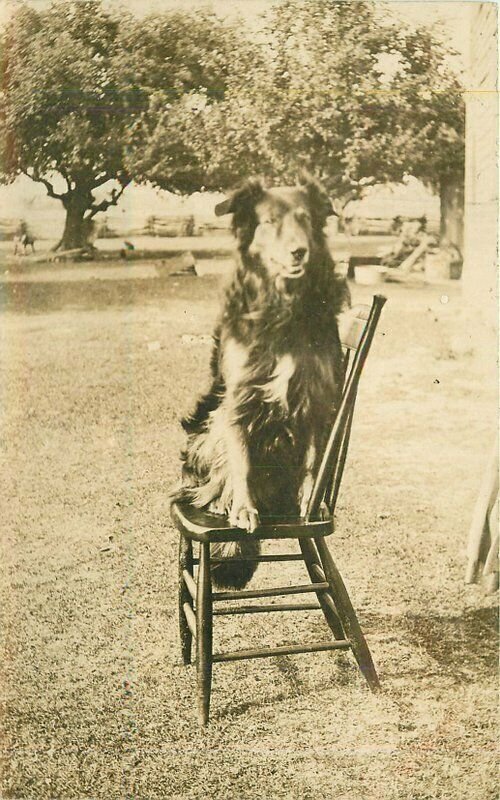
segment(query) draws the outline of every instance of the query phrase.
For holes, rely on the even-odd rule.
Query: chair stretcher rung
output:
[[[334,650],[339,649],[348,649],[352,646],[348,640],[337,640],[333,642],[320,642],[301,645],[285,645],[271,648],[253,649],[235,651],[224,653],[214,654],[213,659],[214,662],[224,662],[255,658],[289,655],[313,652]]]
[[[197,599],[196,598],[196,584],[191,574],[188,570],[184,569],[182,573],[184,581],[193,600]]]
[[[246,606],[219,608],[213,611],[214,615],[244,614],[270,612],[287,611],[321,610],[321,606],[316,603],[292,603],[290,604],[251,605]]]
[[[278,562],[299,561],[303,561],[303,556],[300,554],[284,554],[280,555],[277,554],[273,555],[246,556],[232,557],[211,558],[211,564],[218,564],[228,562],[252,562],[265,563]],[[193,564],[198,565],[199,561],[198,557],[193,559]]]
[[[212,596],[214,601],[227,600],[249,599],[265,597],[269,597],[298,594],[313,592],[324,591],[329,589],[329,584],[325,581],[322,582],[281,587],[275,587],[267,589],[218,592],[214,592]]]
[[[196,618],[194,613],[190,605],[187,602],[183,604],[183,609],[186,619],[188,626],[193,637],[196,637]]]

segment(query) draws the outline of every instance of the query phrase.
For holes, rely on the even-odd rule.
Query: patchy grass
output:
[[[493,599],[463,585],[465,543],[472,507],[495,426],[495,377],[493,365],[475,358],[461,329],[461,301],[457,290],[447,290],[449,303],[439,303],[443,289],[386,287],[389,298],[362,386],[332,548],[369,636],[384,692],[371,696],[350,657],[342,654],[317,654],[215,665],[212,722],[206,732],[198,729],[192,695],[195,673],[179,664],[176,624],[176,534],[169,521],[167,491],[178,478],[179,417],[191,404],[206,377],[211,326],[217,311],[218,279],[173,279],[3,284],[2,290],[1,369],[3,522],[1,587],[3,655],[0,677],[3,731],[3,798],[106,798],[246,800],[330,797],[340,800],[463,800],[493,800],[496,729],[496,613]],[[316,613],[265,618],[219,620],[216,645],[237,648],[260,639],[277,643],[320,636],[325,627]],[[298,566],[286,565],[279,582],[296,579]],[[271,580],[264,566],[253,582]],[[365,300],[369,294],[357,287],[354,300]]]

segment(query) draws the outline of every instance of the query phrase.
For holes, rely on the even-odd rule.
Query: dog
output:
[[[211,363],[212,386],[198,402],[193,413],[181,422],[189,438],[182,455],[184,483],[176,498],[187,500],[197,507],[228,516],[231,525],[252,532],[263,519],[303,517],[313,485],[313,481],[340,398],[343,381],[343,359],[337,323],[338,315],[350,301],[346,281],[336,274],[324,231],[327,217],[335,212],[325,192],[313,178],[304,175],[296,186],[267,188],[257,179],[249,180],[215,208],[216,215],[232,214],[232,229],[237,241],[237,264],[232,280],[226,290],[222,313],[215,331]],[[213,581],[220,587],[241,588],[249,582],[257,566],[250,561],[226,562],[212,566]],[[226,543],[213,547],[213,556],[258,555],[260,543],[250,536],[240,543]]]
[[[24,232],[19,234],[14,237],[14,255],[17,255],[19,250],[23,247],[23,252],[26,256],[28,246],[30,246],[33,254],[35,251],[35,239],[29,232]]]

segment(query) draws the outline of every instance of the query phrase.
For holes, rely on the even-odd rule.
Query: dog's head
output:
[[[218,216],[233,213],[233,228],[239,240],[241,250],[249,255],[253,261],[266,271],[271,280],[284,279],[297,282],[306,274],[314,247],[322,233],[327,217],[334,212],[327,195],[316,181],[309,177],[304,177],[299,185],[292,187],[278,187],[267,189],[257,180],[249,181],[216,207],[215,212]]]

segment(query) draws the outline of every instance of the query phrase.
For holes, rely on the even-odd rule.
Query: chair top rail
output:
[[[353,351],[357,350],[360,344],[363,333],[371,311],[371,306],[367,304],[359,304],[350,309],[345,314],[339,322],[339,330],[342,347],[349,350]]]

